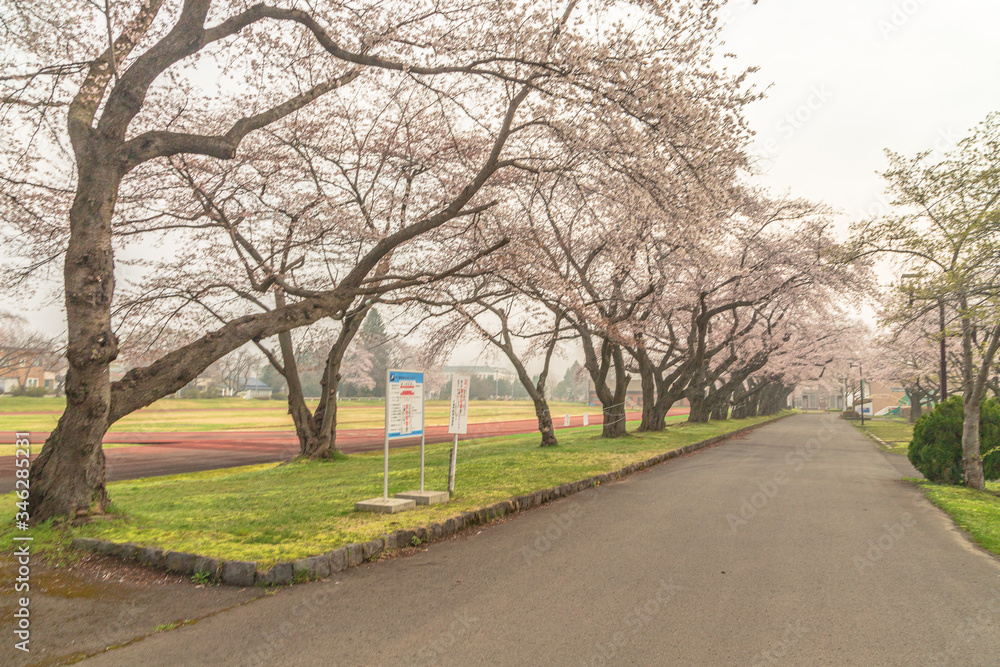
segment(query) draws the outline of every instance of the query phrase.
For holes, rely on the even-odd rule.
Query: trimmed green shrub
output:
[[[50,391],[44,387],[16,387],[11,393],[11,395],[16,396],[34,398],[38,398],[45,397]]]
[[[856,420],[860,419],[860,415],[854,409],[848,408],[841,413],[841,418],[849,420]]]
[[[961,396],[953,396],[932,411],[920,417],[914,426],[913,437],[908,450],[908,459],[927,479],[937,483],[960,484],[965,481],[962,460],[963,401]],[[1000,478],[1000,422],[1000,405],[994,398],[983,402],[980,417],[980,449],[984,456],[983,463],[985,478],[991,480]]]

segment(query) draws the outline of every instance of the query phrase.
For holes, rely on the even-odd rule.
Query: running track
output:
[[[218,431],[212,432],[108,433],[104,442],[124,444],[135,443],[142,446],[106,449],[106,480],[112,481],[183,473],[287,460],[298,454],[298,441],[293,431]],[[383,429],[352,429],[337,431],[336,445],[342,452],[352,453],[382,449],[384,441]],[[468,433],[460,436],[460,440],[534,432],[538,428],[536,419],[469,424]],[[0,456],[0,493],[7,493],[14,489],[14,456]],[[448,442],[454,437],[447,433],[447,425],[427,427],[427,443]],[[393,440],[392,448],[415,446],[420,443],[418,438]],[[34,432],[29,436],[33,444],[40,445],[49,434],[45,432]],[[14,443],[14,432],[2,432],[0,436],[0,443]],[[591,414],[590,424],[601,424],[602,414]],[[571,426],[582,426],[582,414],[571,418]],[[641,412],[631,412],[626,415],[629,422],[641,418]],[[687,408],[671,409],[670,414],[686,414]],[[563,418],[556,418],[556,429],[565,428]]]

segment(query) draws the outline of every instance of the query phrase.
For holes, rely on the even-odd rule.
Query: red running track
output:
[[[183,473],[288,460],[298,454],[298,441],[293,431],[216,431],[210,432],[108,433],[103,440],[108,443],[124,444],[135,443],[142,446],[106,449],[106,480],[112,481]],[[382,449],[384,441],[383,429],[351,429],[337,431],[337,446],[342,452],[352,453]],[[460,440],[527,433],[537,430],[537,421],[533,419],[469,424],[468,433],[460,436]],[[15,477],[14,456],[0,456],[0,494],[13,490]],[[447,433],[447,425],[427,427],[427,443],[449,442],[453,436]],[[391,448],[408,447],[419,444],[419,438],[395,439],[390,444]],[[31,432],[30,437],[33,444],[42,444],[48,432]],[[14,443],[14,432],[0,433],[0,443]],[[583,415],[572,416],[570,426],[582,427]],[[592,414],[589,421],[593,425],[602,423],[602,414]],[[633,421],[641,418],[641,412],[629,412],[626,419]],[[687,414],[687,408],[671,409],[670,414]],[[566,428],[563,418],[556,418],[556,429]]]

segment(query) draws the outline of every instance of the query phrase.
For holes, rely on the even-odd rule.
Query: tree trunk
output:
[[[538,427],[541,437],[540,447],[554,446],[558,444],[554,431],[553,423],[548,405],[543,395],[533,398]]]
[[[555,347],[555,340],[550,345],[545,360],[543,368],[536,383],[531,380],[524,365],[514,351],[512,345],[507,340],[507,344],[498,344],[508,357],[514,367],[520,381],[533,402],[539,430],[541,437],[540,447],[554,446],[558,444],[550,412],[545,395],[545,387],[552,353]]]
[[[293,343],[290,331],[281,332],[278,336],[282,359],[281,364],[268,353],[272,365],[285,377],[288,388],[288,412],[292,416],[300,446],[299,457],[312,460],[333,458],[337,455],[336,440],[337,391],[340,379],[340,369],[347,349],[353,340],[370,308],[365,307],[344,317],[338,338],[331,346],[321,380],[321,397],[315,411],[311,412],[306,404],[303,391]],[[286,304],[284,296],[280,291],[275,294],[276,306],[282,307]]]
[[[542,368],[539,374],[537,382],[533,382],[524,364],[514,349],[506,313],[502,311],[494,311],[500,319],[502,328],[499,336],[490,336],[488,340],[503,351],[514,368],[522,385],[533,402],[541,439],[540,448],[558,445],[550,412],[545,395],[545,388],[552,358],[559,340],[562,316],[557,313],[553,329],[553,333],[547,345]]]
[[[626,416],[625,403],[630,377],[625,370],[625,364],[621,346],[606,338],[601,340],[599,357],[596,351],[592,334],[587,327],[574,324],[582,339],[587,368],[593,382],[595,392],[602,405],[603,416],[602,437],[609,438],[620,437],[626,433]],[[613,369],[615,373],[614,389],[608,388],[607,379]]]
[[[665,430],[666,426],[665,420],[670,410],[676,401],[683,397],[683,383],[686,379],[680,375],[674,375],[668,378],[660,378],[656,380],[656,396],[655,401],[648,412],[644,400],[642,420],[639,431],[653,432]]]
[[[644,405],[642,420],[638,431],[651,432],[661,431],[666,428],[665,419],[669,410],[672,406],[674,402],[657,401],[652,407],[648,415]]]
[[[638,366],[640,376],[643,400],[641,421],[638,431],[643,432],[658,431],[664,428],[664,416],[661,417],[656,394],[656,385],[653,368],[647,360],[639,359]]]
[[[720,398],[716,403],[710,414],[711,420],[723,421],[729,419],[729,414],[730,404],[728,398]]]
[[[337,454],[336,443],[337,391],[340,379],[340,367],[347,348],[357,330],[356,321],[364,318],[344,320],[342,332],[336,343],[331,348],[324,373],[321,380],[321,394],[320,401],[311,420],[313,425],[313,437],[302,447],[300,456],[312,460],[325,460],[334,458]]]
[[[56,428],[50,435],[42,452],[30,467],[30,489],[29,504],[32,522],[40,522],[58,516],[74,516],[92,511],[103,512],[107,505],[102,439],[109,424],[111,393],[109,365],[117,356],[117,339],[111,327],[111,306],[114,288],[114,272],[111,239],[111,219],[120,179],[117,169],[92,155],[79,163],[77,196],[70,211],[70,234],[64,268],[65,298],[68,321],[66,408]]]
[[[626,411],[624,402],[602,407],[604,421],[602,429],[602,436],[606,438],[616,438],[626,434]]]
[[[616,438],[626,434],[626,403],[628,388],[631,378],[626,372],[624,358],[621,346],[613,344],[610,349],[615,371],[615,388],[610,405],[604,404],[603,409],[604,420],[602,430],[602,436],[608,438]]]
[[[974,356],[975,329],[969,317],[964,316],[960,319],[962,323],[963,409],[963,434],[962,438],[963,466],[966,485],[977,490],[985,490],[985,482],[981,451],[979,427],[981,404],[984,397],[989,372],[1000,346],[1000,323],[995,327],[988,339],[978,368]],[[968,305],[965,295],[961,294],[960,306],[963,312],[968,312]]]
[[[698,396],[689,397],[690,409],[688,421],[692,423],[705,423],[709,421],[710,417],[710,411],[708,403],[704,397]]]
[[[967,486],[980,490],[985,490],[985,482],[981,453],[979,427],[980,415],[980,403],[976,401],[970,401],[964,407],[962,446],[963,452],[963,467],[965,475],[965,482]]]
[[[908,390],[906,392],[907,396],[910,401],[909,423],[915,423],[922,413],[922,401],[923,395],[921,392]]]

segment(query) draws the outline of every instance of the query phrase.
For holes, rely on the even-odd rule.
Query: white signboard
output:
[[[423,372],[417,372],[390,370],[388,374],[386,411],[386,438],[410,437],[422,435],[424,427],[423,402]]]
[[[468,422],[468,403],[470,384],[470,376],[466,375],[452,375],[451,398],[450,416],[448,434],[466,434]]]

